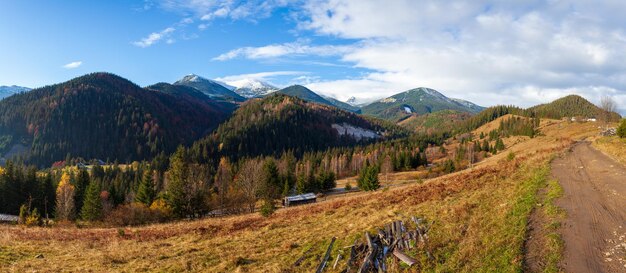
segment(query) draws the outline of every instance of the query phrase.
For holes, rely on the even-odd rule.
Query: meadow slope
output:
[[[557,154],[566,150],[576,141],[597,134],[597,128],[592,124],[571,123],[551,120],[542,122],[540,136],[530,139],[526,138],[507,143],[507,150],[488,158],[473,168],[437,178],[369,193],[362,193],[299,207],[281,209],[267,219],[256,214],[118,229],[114,228],[81,229],[73,227],[63,228],[26,228],[11,226],[0,226],[0,271],[19,272],[29,271],[50,272],[75,271],[110,272],[172,272],[191,271],[214,272],[311,272],[333,236],[338,237],[330,256],[332,260],[365,231],[374,231],[391,220],[408,220],[409,216],[418,215],[434,222],[427,247],[434,259],[429,259],[425,253],[420,251],[412,253],[420,262],[409,271],[466,272],[520,272],[524,265],[524,244],[527,234],[529,216],[538,202],[537,193],[548,185],[549,162]],[[298,267],[292,267],[293,263],[311,246],[311,255]],[[329,268],[326,272],[339,272],[345,268],[345,258],[335,270]],[[397,272],[405,269],[396,263],[390,269]]]

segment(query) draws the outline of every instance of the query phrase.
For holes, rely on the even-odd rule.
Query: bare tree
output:
[[[248,206],[250,212],[254,212],[255,206],[259,196],[260,185],[261,185],[263,178],[263,174],[262,163],[257,160],[246,160],[242,165],[235,179],[235,183],[237,188],[241,193],[244,200],[243,200]]]
[[[616,108],[616,103],[612,97],[608,96],[604,95],[606,96],[602,96],[600,103],[603,114],[602,118],[605,123],[606,127],[607,126],[611,119],[612,113],[615,112]]]
[[[382,171],[385,176],[385,182],[388,183],[389,183],[389,175],[392,171],[393,173],[393,165],[391,157],[388,154],[383,161],[382,167]]]

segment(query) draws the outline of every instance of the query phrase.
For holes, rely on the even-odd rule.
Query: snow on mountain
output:
[[[257,79],[245,78],[247,79],[243,79],[232,81],[225,82],[226,84],[234,87],[233,91],[246,98],[261,97],[276,91],[278,90],[278,88],[268,83],[261,81]]]
[[[174,85],[182,85],[194,88],[213,98],[217,99],[221,99],[229,101],[233,100],[236,101],[244,101],[245,99],[227,87],[225,87],[223,83],[216,81],[204,78],[195,74],[191,74],[184,77],[180,80],[175,82]]]
[[[30,88],[12,85],[13,86],[0,86],[0,99],[2,99],[18,93],[26,92],[31,90]]]

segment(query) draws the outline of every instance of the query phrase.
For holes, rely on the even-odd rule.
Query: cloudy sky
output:
[[[225,80],[258,78],[280,86],[303,84],[315,91],[345,100],[352,96],[365,100],[385,97],[409,89],[422,86],[434,88],[451,97],[466,99],[482,105],[509,104],[528,106],[576,93],[596,102],[604,95],[614,96],[622,113],[626,111],[626,1],[609,0],[603,1],[502,1],[336,0],[302,1],[279,0],[259,1],[168,0],[126,1],[36,1],[4,0],[0,6],[0,85],[20,85],[35,87],[63,81],[88,72],[107,71],[121,75],[141,85],[163,81],[172,82],[187,74],[194,73],[209,78]]]

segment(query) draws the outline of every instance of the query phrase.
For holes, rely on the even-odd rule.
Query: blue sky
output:
[[[623,112],[626,108],[626,19],[626,2],[614,0],[594,1],[499,1],[373,0],[369,1],[331,0],[290,0],[244,1],[227,0],[49,1],[4,0],[0,4],[0,84],[34,87],[60,82],[91,72],[104,71],[115,73],[144,86],[161,81],[172,82],[187,74],[194,73],[208,78],[230,81],[245,78],[261,79],[279,86],[302,83],[315,91],[344,100],[352,96],[364,101],[388,96],[412,88],[423,86],[434,88],[449,96],[470,100],[481,105],[508,104],[527,106],[549,101],[568,94],[579,94],[597,103],[603,95],[614,97]]]

